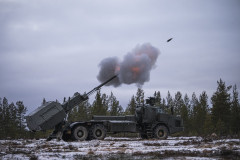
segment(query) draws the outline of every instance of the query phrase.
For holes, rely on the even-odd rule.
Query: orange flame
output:
[[[132,72],[137,73],[138,73],[140,72],[140,68],[136,67],[133,67],[131,68]]]
[[[115,68],[115,74],[118,74],[120,70],[120,66],[118,64]]]
[[[140,71],[140,68],[136,67],[132,67],[131,70],[133,73],[133,78],[136,79]]]

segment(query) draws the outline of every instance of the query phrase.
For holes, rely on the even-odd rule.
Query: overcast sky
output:
[[[160,91],[164,98],[169,90],[173,97],[178,90],[184,94],[187,93],[190,98],[194,91],[198,96],[205,90],[210,98],[217,87],[217,81],[221,78],[228,85],[236,84],[239,90],[240,82],[240,0],[234,0],[155,0],[70,0],[66,1],[60,0],[0,0],[0,98],[6,97],[10,102],[23,101],[30,111],[39,106],[44,98],[48,101],[57,99],[62,102],[63,97],[71,96],[76,92],[87,92],[99,84],[97,77],[99,70],[99,64],[102,59],[109,57],[117,57],[121,59],[129,52],[139,44],[148,43],[159,49],[161,53],[157,60],[155,69],[151,71],[150,81],[142,86],[146,97],[151,96],[156,91]],[[137,90],[137,85],[122,85],[117,88],[110,86],[102,88],[102,93],[108,94],[112,91],[119,101],[121,105],[125,108],[131,97]],[[171,42],[165,43],[170,37],[174,37]],[[94,94],[90,99],[94,99]]]

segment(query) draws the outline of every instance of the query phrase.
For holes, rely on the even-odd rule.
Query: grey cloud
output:
[[[219,0],[208,1],[204,0],[191,2],[186,0],[160,1],[156,0],[144,1],[135,0],[131,1],[120,0],[114,1],[107,0],[90,2],[86,0],[80,1],[55,1],[1,0],[0,5],[0,97],[6,96],[12,101],[23,100],[27,106],[34,108],[38,106],[43,97],[49,100],[61,99],[65,96],[70,96],[77,91],[81,92],[88,91],[99,84],[97,77],[99,71],[98,64],[106,57],[118,57],[121,62],[125,55],[138,44],[149,42],[162,52],[155,64],[157,66],[151,73],[147,83],[142,86],[146,92],[146,96],[151,96],[153,90],[163,90],[163,98],[169,88],[172,94],[176,89],[187,93],[205,90],[209,93],[216,89],[216,81],[222,78],[228,85],[235,84],[240,87],[239,69],[240,65],[239,47],[240,35],[240,2],[236,0],[229,1]],[[136,86],[124,84],[117,88],[109,86],[102,89],[108,93],[112,90],[124,108],[131,97],[136,91]],[[175,38],[169,43],[165,43],[169,37]]]

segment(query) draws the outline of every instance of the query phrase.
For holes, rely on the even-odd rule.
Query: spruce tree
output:
[[[225,135],[230,133],[230,126],[231,116],[230,107],[231,109],[230,93],[228,93],[231,88],[231,86],[226,86],[224,82],[220,79],[220,81],[217,81],[218,85],[217,90],[213,95],[211,98],[212,106],[212,122],[216,129],[216,132],[222,135]]]

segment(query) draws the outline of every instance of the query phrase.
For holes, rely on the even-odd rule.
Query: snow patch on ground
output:
[[[37,140],[0,140],[0,159],[39,159],[43,160],[72,159],[143,159],[176,159],[180,158],[189,159],[212,159],[233,158],[240,158],[240,139],[222,139],[220,140],[204,139],[200,137],[170,137],[166,140],[157,140],[153,139],[149,140],[143,140],[139,138],[125,138],[106,137],[105,140],[97,140],[73,142],[56,141],[58,140],[47,141],[43,139]]]

